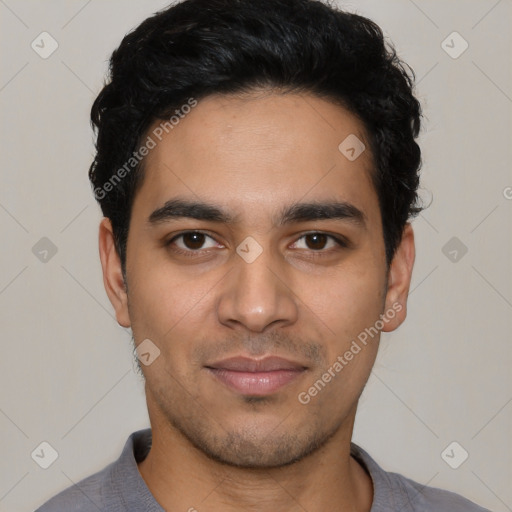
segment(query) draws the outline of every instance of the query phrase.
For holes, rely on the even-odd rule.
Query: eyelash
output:
[[[336,244],[342,248],[349,248],[349,242],[340,237],[319,231],[310,231],[312,232],[305,233],[294,242],[295,243],[305,237],[311,235],[319,234],[320,235],[324,235],[329,239],[333,240]],[[201,251],[208,251],[212,249],[200,249],[194,250],[192,249],[186,250],[179,248],[173,248],[172,251],[177,254],[192,258],[201,256]],[[180,233],[174,236],[168,241],[164,245],[169,248],[173,242],[187,234],[202,234],[214,240],[214,237],[207,233],[199,230],[188,230]],[[311,255],[313,257],[317,257],[330,252],[334,249],[328,250],[321,249],[317,250],[310,249]]]

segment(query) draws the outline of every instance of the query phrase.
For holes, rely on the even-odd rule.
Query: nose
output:
[[[297,303],[298,299],[293,290],[284,265],[272,260],[269,250],[264,250],[258,258],[250,263],[236,255],[233,270],[226,275],[218,304],[218,318],[221,323],[235,329],[241,326],[250,331],[261,333],[270,327],[291,325],[297,321],[298,312]]]

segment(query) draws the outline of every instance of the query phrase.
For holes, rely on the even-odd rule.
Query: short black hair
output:
[[[168,121],[177,109],[212,94],[237,94],[263,89],[277,89],[288,92],[309,93],[343,106],[362,121],[369,141],[374,167],[371,178],[378,195],[388,267],[399,244],[406,222],[421,211],[418,194],[421,151],[415,140],[420,130],[421,106],[413,94],[414,71],[398,57],[394,48],[384,37],[378,25],[363,16],[343,11],[332,5],[316,0],[185,0],[154,14],[125,36],[110,58],[108,80],[94,102],[91,112],[92,126],[97,131],[96,154],[89,170],[89,177],[104,216],[111,219],[117,249],[125,276],[126,248],[132,206],[135,195],[143,180],[143,160],[137,152],[151,124],[160,119]]]

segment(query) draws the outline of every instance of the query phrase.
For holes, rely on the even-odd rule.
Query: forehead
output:
[[[154,123],[147,134],[156,143],[144,160],[144,179],[135,199],[134,209],[147,211],[161,206],[172,197],[176,196],[213,201],[234,215],[254,220],[276,214],[284,204],[301,201],[337,200],[350,202],[363,211],[371,223],[378,214],[378,200],[370,176],[373,171],[373,163],[363,124],[352,114],[342,107],[312,95],[291,93],[260,93],[241,96],[213,95],[200,100],[194,108],[176,112],[172,125],[160,120]],[[358,157],[353,160],[354,151],[360,152],[364,144],[365,148]]]

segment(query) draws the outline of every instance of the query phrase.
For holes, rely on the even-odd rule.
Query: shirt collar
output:
[[[132,433],[126,443],[120,457],[113,467],[111,476],[112,482],[116,489],[116,499],[123,504],[126,511],[143,510],[150,512],[164,512],[151,493],[138,470],[137,463],[142,461],[147,455],[151,447],[152,439],[151,429],[149,428]],[[393,512],[398,510],[405,512],[412,510],[411,505],[406,492],[393,492],[394,482],[392,474],[384,471],[366,451],[355,443],[351,442],[350,447],[350,454],[357,460],[370,476],[373,484],[373,500],[370,512]]]

